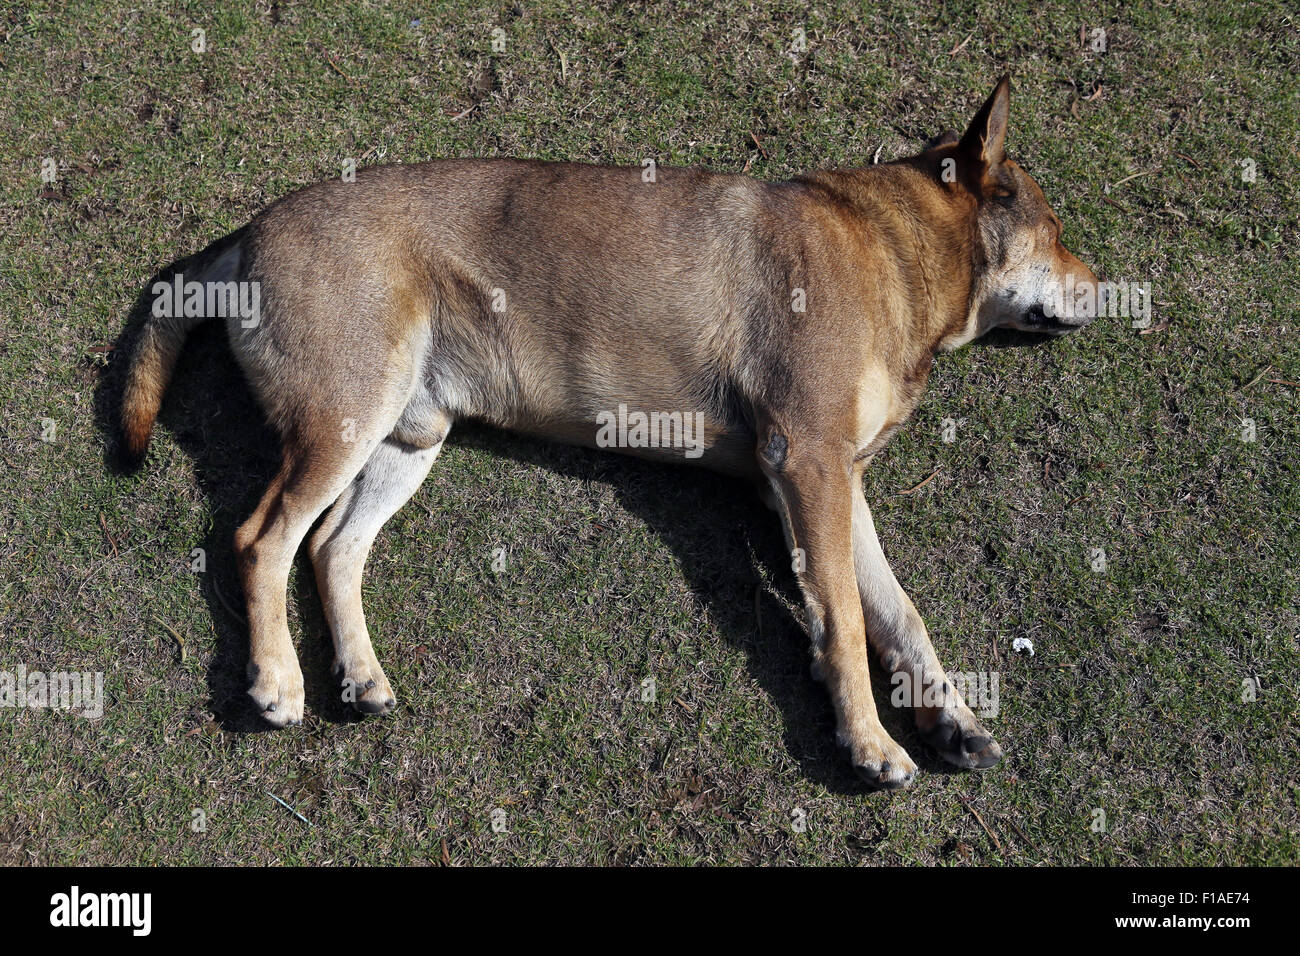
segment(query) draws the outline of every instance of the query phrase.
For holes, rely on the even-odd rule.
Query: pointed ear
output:
[[[986,174],[1003,161],[1009,109],[1009,77],[1004,76],[999,81],[995,89],[972,120],[961,140],[959,150],[970,160],[974,160],[983,166]]]

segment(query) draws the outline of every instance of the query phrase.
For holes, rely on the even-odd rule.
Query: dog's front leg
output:
[[[856,576],[869,639],[896,688],[900,680],[905,703],[913,708],[916,724],[924,739],[951,763],[964,768],[981,769],[995,765],[1003,755],[1000,747],[981,725],[943,670],[919,613],[894,576],[881,549],[860,480],[855,480],[852,494],[853,554]]]
[[[863,614],[854,574],[852,511],[849,492],[856,476],[851,457],[833,443],[812,443],[798,447],[778,434],[760,453],[760,462],[777,495],[794,557],[794,566],[805,597],[814,653],[814,665],[830,692],[836,715],[839,741],[848,749],[855,770],[871,785],[891,790],[911,784],[917,768],[904,749],[890,737],[879,721],[870,683]]]

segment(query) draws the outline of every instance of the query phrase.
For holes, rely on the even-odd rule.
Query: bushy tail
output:
[[[121,413],[121,421],[126,451],[133,462],[141,462],[147,449],[159,409],[184,343],[192,329],[209,318],[206,314],[187,316],[184,308],[175,308],[183,303],[173,302],[171,309],[152,308],[146,317],[128,366]],[[239,232],[220,240],[190,259],[174,274],[183,276],[183,282],[230,281],[237,276],[239,269]]]

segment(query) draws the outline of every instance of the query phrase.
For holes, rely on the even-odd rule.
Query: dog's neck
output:
[[[818,172],[800,179],[828,192],[840,207],[865,220],[875,234],[889,236],[903,271],[909,305],[908,327],[899,344],[906,346],[914,363],[927,366],[936,353],[964,345],[977,335],[973,305],[977,249],[974,199],[962,191],[946,189],[912,160],[907,160],[855,170]]]

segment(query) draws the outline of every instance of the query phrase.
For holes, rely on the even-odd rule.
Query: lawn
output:
[[[1299,382],[1300,27],[1289,3],[881,4],[549,2],[497,4],[105,3],[70,0],[0,7],[0,669],[104,672],[104,716],[0,707],[0,863],[1231,864],[1300,862],[1300,587]],[[230,540],[278,462],[278,452],[216,326],[190,339],[144,470],[121,475],[107,459],[105,371],[132,305],[156,271],[238,226],[286,192],[359,164],[477,155],[707,166],[769,179],[905,156],[942,129],[961,128],[1004,71],[1013,77],[1009,149],[1036,177],[1065,223],[1065,244],[1109,278],[1152,284],[1151,327],[1114,317],[1053,343],[999,337],[937,360],[926,399],[865,478],[883,545],[949,669],[999,674],[999,713],[987,722],[1008,756],[985,774],[950,772],[888,706],[881,719],[923,769],[911,791],[866,792],[833,744],[830,702],[809,674],[808,640],[779,526],[747,487],[697,472],[542,443],[471,426],[457,429],[420,493],[386,526],[369,561],[364,598],[374,645],[400,701],[393,716],[358,720],[337,697],[320,605],[305,554],[290,585],[290,621],[307,677],[308,716],[301,728],[267,733],[243,695],[247,637]]]

